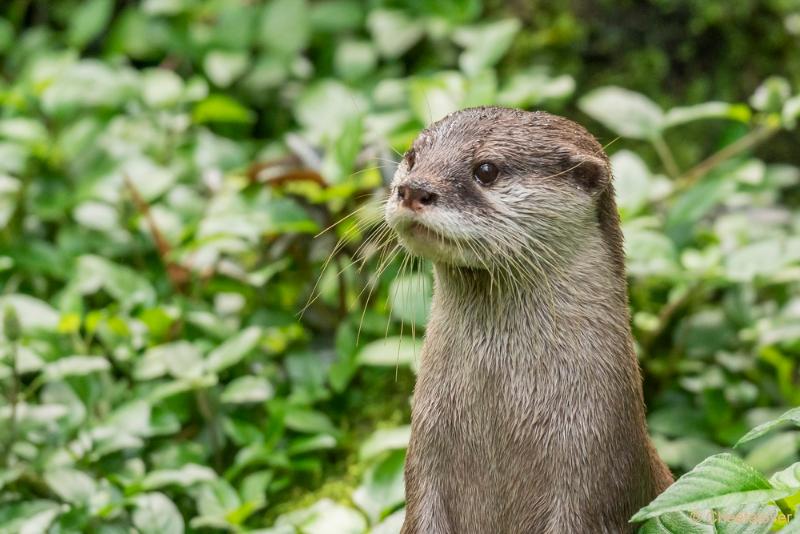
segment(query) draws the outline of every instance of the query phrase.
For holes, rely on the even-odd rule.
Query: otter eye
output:
[[[406,153],[405,157],[407,164],[407,170],[409,171],[413,169],[415,162],[415,152],[412,148]]]
[[[495,181],[499,173],[498,168],[493,163],[487,162],[482,162],[474,168],[473,173],[475,179],[483,185],[488,185]]]

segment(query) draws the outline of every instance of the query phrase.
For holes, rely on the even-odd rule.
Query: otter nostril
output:
[[[397,196],[399,203],[406,207],[415,211],[419,211],[424,207],[434,204],[438,198],[437,194],[430,191],[426,188],[422,186],[412,184],[410,185],[402,185],[397,187]]]

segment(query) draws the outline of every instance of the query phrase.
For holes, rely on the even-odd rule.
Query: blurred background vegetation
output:
[[[796,124],[800,109],[800,0],[513,0],[367,0],[218,0],[7,0],[0,10],[0,386],[0,532],[197,532],[326,533],[399,532],[403,501],[402,472],[416,359],[430,295],[429,266],[406,267],[380,247],[380,202],[397,160],[423,126],[462,106],[497,104],[557,112],[587,125],[612,155],[627,246],[633,324],[645,380],[650,429],[664,458],[678,475],[732,444],[750,427],[800,403],[800,161]],[[798,459],[799,432],[784,429],[742,447],[746,461],[767,474]]]

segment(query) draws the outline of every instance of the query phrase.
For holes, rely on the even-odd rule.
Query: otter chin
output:
[[[414,255],[443,264],[466,267],[480,267],[480,263],[469,250],[465,250],[466,245],[459,242],[459,238],[452,236],[448,230],[434,229],[409,214],[402,212],[388,221],[390,225],[396,233],[401,244]]]
[[[407,509],[402,534],[563,533],[614,533],[634,531],[628,519],[672,483],[672,475],[656,453],[647,431],[640,373],[629,323],[622,234],[615,202],[611,168],[601,145],[582,127],[564,117],[492,106],[457,111],[420,132],[403,158],[393,179],[384,217],[409,253],[433,261],[434,293],[413,398],[411,435],[405,469]]]

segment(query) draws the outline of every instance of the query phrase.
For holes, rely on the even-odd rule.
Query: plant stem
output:
[[[667,173],[671,178],[675,178],[680,175],[680,170],[674,157],[668,145],[662,136],[658,135],[651,140],[653,146],[662,162]]]
[[[151,212],[149,205],[139,193],[133,182],[127,174],[123,174],[125,184],[129,191],[134,205],[136,209],[144,219],[148,227],[162,263],[165,267],[167,276],[175,290],[179,293],[184,293],[190,276],[188,269],[171,258],[172,250],[171,246],[160,230]]]
[[[788,521],[792,519],[794,513],[790,505],[786,501],[785,499],[779,499],[774,501],[780,510],[786,517]]]
[[[728,145],[690,169],[677,179],[676,190],[681,190],[690,186],[699,179],[723,162],[744,152],[766,140],[773,135],[780,129],[779,126],[773,125],[762,124],[745,135],[733,143]]]

